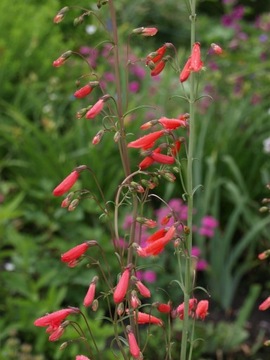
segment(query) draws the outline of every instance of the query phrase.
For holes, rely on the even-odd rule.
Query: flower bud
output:
[[[99,303],[97,299],[94,299],[94,300],[92,304],[92,309],[95,313],[98,309]]]
[[[104,130],[100,130],[94,137],[92,140],[92,144],[95,145],[99,144],[103,136],[105,131]]]
[[[54,18],[54,23],[60,23],[63,19],[65,15],[69,10],[69,7],[67,6],[63,8],[56,14],[56,16]]]
[[[66,52],[61,55],[58,59],[53,62],[53,66],[55,67],[59,67],[63,65],[68,58],[72,55],[72,51],[70,50]]]
[[[79,199],[74,199],[74,201],[73,199],[68,207],[68,211],[74,211],[77,207],[79,203]]]

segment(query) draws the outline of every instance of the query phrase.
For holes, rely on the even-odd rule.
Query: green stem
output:
[[[108,0],[109,7],[112,24],[112,31],[114,47],[114,53],[113,51],[114,59],[114,67],[115,79],[117,102],[117,109],[119,121],[119,128],[120,134],[119,145],[119,149],[122,163],[126,178],[130,173],[130,167],[126,141],[125,134],[123,111],[122,96],[123,97],[121,84],[120,65],[119,48],[118,31],[116,18],[116,14],[113,2],[113,0]]]
[[[189,311],[189,302],[192,289],[191,257],[192,241],[193,213],[193,162],[195,138],[195,98],[196,100],[195,78],[194,73],[191,73],[190,78],[190,90],[189,111],[190,115],[189,124],[189,136],[187,160],[187,191],[188,213],[187,225],[190,231],[186,238],[186,250],[187,252],[185,260],[185,268],[184,291],[184,312],[183,327],[181,345],[181,349],[180,360],[186,360],[188,355],[187,345],[190,340],[190,320],[188,315]],[[196,0],[190,0],[191,10],[190,18],[191,24],[191,50],[195,41],[195,33],[196,29],[195,25],[196,19]]]

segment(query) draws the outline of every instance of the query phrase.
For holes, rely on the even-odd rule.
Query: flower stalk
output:
[[[194,207],[193,200],[193,162],[195,138],[195,110],[196,92],[195,73],[191,71],[190,78],[189,112],[190,115],[189,120],[189,135],[187,159],[187,178],[186,182],[188,213],[187,225],[189,229],[193,229],[193,211]],[[185,259],[184,292],[184,313],[181,346],[180,360],[187,360],[189,352],[187,346],[189,341],[192,345],[192,340],[190,337],[190,320],[188,315],[189,311],[189,302],[192,290],[192,271],[191,273],[192,263],[191,252],[193,239],[192,238],[192,230],[186,236],[186,247],[187,255]],[[195,38],[196,32],[196,0],[190,0],[191,41],[191,51],[196,40]]]

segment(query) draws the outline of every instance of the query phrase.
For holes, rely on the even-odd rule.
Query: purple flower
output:
[[[204,216],[201,223],[203,224],[201,225],[205,227],[216,228],[218,226],[218,222],[214,217],[210,216],[205,216],[205,218]]]
[[[138,81],[131,81],[129,84],[129,91],[133,93],[137,93],[140,87],[140,85]]]

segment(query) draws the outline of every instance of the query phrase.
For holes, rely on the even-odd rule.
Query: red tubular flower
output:
[[[160,131],[156,131],[142,137],[136,140],[129,143],[128,146],[128,147],[133,148],[139,148],[148,149],[152,147],[157,139],[158,139],[165,134],[164,130],[158,130]]]
[[[179,152],[181,148],[181,141],[177,140],[176,140],[173,147],[171,148],[171,152],[173,156],[176,156]]]
[[[63,254],[61,256],[61,261],[67,263],[71,263],[75,261],[79,258],[86,252],[90,245],[89,242],[85,242],[72,248]]]
[[[197,301],[197,299],[193,298],[192,297],[189,301],[189,303],[188,316],[192,316],[194,313],[196,307]],[[184,303],[182,303],[177,307],[176,311],[180,319],[183,320],[184,316]]]
[[[263,260],[267,259],[270,255],[270,249],[268,249],[258,255],[258,259]]]
[[[90,284],[90,285],[84,299],[83,304],[86,308],[87,307],[91,306],[93,302],[95,297],[96,286],[97,280],[98,282],[98,278],[99,277],[95,276]]]
[[[104,105],[104,99],[102,98],[95,103],[86,114],[85,117],[88,119],[92,119],[96,117],[103,109]]]
[[[135,284],[138,290],[143,297],[147,298],[151,297],[151,293],[149,289],[139,280],[137,280]]]
[[[214,43],[213,44],[212,42],[211,47],[213,50],[215,54],[220,55],[223,53],[223,49],[218,45]]]
[[[114,291],[113,296],[114,301],[116,304],[121,303],[124,299],[128,289],[130,275],[131,269],[130,265],[129,267],[128,265],[122,274]]]
[[[53,195],[56,196],[60,196],[64,194],[69,191],[76,182],[78,179],[80,172],[76,170],[74,170],[53,190]]]
[[[169,304],[160,303],[156,303],[155,306],[156,306],[158,311],[162,313],[170,313],[171,311],[171,305]]]
[[[86,84],[86,85],[79,89],[74,93],[74,97],[79,98],[83,98],[85,97],[92,92],[93,88],[94,87],[92,87],[88,84]]]
[[[191,57],[189,57],[187,61],[180,74],[180,77],[179,78],[180,82],[183,82],[187,80],[190,75],[190,71]]]
[[[135,313],[134,311],[135,323],[140,324],[155,324],[160,326],[164,325],[163,324],[162,320],[152,315],[145,313],[139,312]]]
[[[52,341],[53,342],[58,340],[63,334],[65,330],[65,327],[61,325],[54,331],[53,331],[49,337],[49,341]]]
[[[269,307],[270,309],[270,296],[260,304],[259,309],[259,310],[264,311],[268,309]]]
[[[150,155],[154,161],[162,164],[166,164],[170,165],[174,163],[175,162],[175,158],[171,156],[166,155],[159,153],[152,152],[152,154]]]
[[[128,337],[129,349],[130,349],[130,353],[136,360],[139,357],[140,353],[140,349],[137,343],[136,337],[135,336],[130,326],[127,326],[126,329]]]
[[[59,310],[44,316],[35,320],[34,325],[40,327],[46,327],[46,326],[50,327],[49,331],[47,332],[52,332],[52,330],[56,330],[57,327],[60,326],[61,322],[65,320],[67,316],[74,313],[78,313],[80,309],[74,308],[67,308],[65,309]]]
[[[154,163],[154,159],[150,156],[145,157],[141,162],[140,161],[139,167],[142,171],[143,170],[149,167],[150,166]],[[152,151],[155,153],[160,153],[161,149],[159,147]]]
[[[149,243],[151,243],[161,238],[165,235],[167,231],[163,228],[162,228],[158,230],[157,231],[147,238],[146,242]]]
[[[143,248],[139,247],[137,247],[137,254],[142,257],[155,256],[162,252],[167,244],[171,241],[175,234],[176,230],[174,226],[172,226],[163,237],[160,238]]]
[[[165,60],[160,60],[152,70],[151,72],[151,76],[156,76],[160,74],[163,70],[165,68],[166,62]]]
[[[154,63],[156,63],[160,61],[165,54],[167,49],[167,44],[164,44],[163,46],[156,50],[156,51],[149,54],[146,59],[146,66],[151,61]]]
[[[200,48],[200,44],[199,42],[195,42],[192,49],[190,67],[190,71],[198,72],[199,71],[202,69],[203,63],[201,59]]]
[[[186,127],[186,122],[185,120],[177,119],[171,119],[164,117],[163,117],[158,120],[158,121],[165,129],[170,130],[176,129],[180,127]]]
[[[200,319],[204,320],[208,313],[209,301],[207,300],[201,300],[197,305],[195,313],[197,318],[202,318]]]

